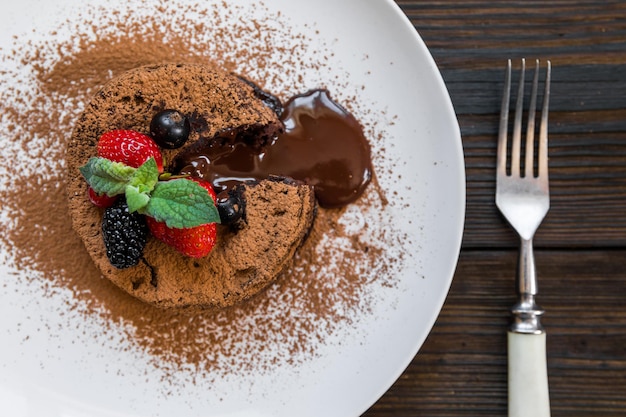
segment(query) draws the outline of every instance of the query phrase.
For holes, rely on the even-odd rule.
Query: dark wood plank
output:
[[[503,416],[507,413],[506,356],[506,330],[509,320],[508,309],[514,301],[514,278],[517,259],[517,251],[464,251],[448,299],[432,332],[419,353],[399,380],[364,416],[368,417],[415,416]],[[552,417],[626,416],[626,289],[626,250],[592,251],[568,251],[550,250],[538,252],[536,256],[540,275],[540,302],[547,311],[543,322],[548,332],[548,356]]]
[[[540,247],[620,247],[626,244],[626,6],[623,1],[544,1],[522,2],[450,1],[426,2],[397,0],[424,39],[441,70],[457,113],[462,133],[467,173],[467,220],[463,247],[514,247],[518,242],[493,205],[495,186],[495,149],[504,64],[507,58],[551,58],[553,65],[553,76],[550,123],[550,147],[551,209],[537,236],[536,245]]]
[[[517,56],[550,57],[564,64],[608,64],[626,61],[626,3],[620,0],[591,1],[577,0],[543,1],[509,1],[503,2],[481,1],[437,1],[395,0],[417,28],[434,55],[446,59],[438,62],[442,69],[463,67],[470,68],[489,68],[502,61],[502,57]]]

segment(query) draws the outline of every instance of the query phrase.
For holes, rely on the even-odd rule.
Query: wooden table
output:
[[[443,1],[397,0],[432,52],[447,85],[461,126],[467,177],[467,206],[465,232],[459,263],[448,298],[438,320],[422,349],[398,381],[364,416],[505,416],[507,412],[507,384],[506,329],[509,322],[509,308],[514,302],[514,281],[517,258],[517,238],[494,206],[496,135],[505,59],[551,59],[553,67],[549,149],[551,209],[536,236],[535,245],[539,279],[539,303],[547,310],[543,321],[548,333],[548,366],[552,416],[626,416],[626,4],[623,0],[601,1]]]

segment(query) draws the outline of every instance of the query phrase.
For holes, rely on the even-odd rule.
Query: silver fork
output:
[[[548,113],[550,89],[551,65],[548,60],[539,132],[537,163],[535,165],[535,118],[540,67],[537,59],[528,112],[523,173],[521,163],[521,142],[525,64],[522,60],[510,151],[510,169],[507,170],[507,139],[509,107],[511,84],[511,60],[508,60],[502,101],[498,145],[497,162],[496,205],[520,237],[520,248],[517,284],[518,301],[512,308],[513,322],[508,332],[508,417],[550,417],[546,355],[546,335],[539,318],[544,312],[536,303],[537,283],[533,249],[533,236],[549,209],[548,154]]]

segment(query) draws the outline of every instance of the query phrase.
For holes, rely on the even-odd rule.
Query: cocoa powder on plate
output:
[[[101,276],[71,227],[64,188],[64,149],[74,123],[84,106],[100,86],[117,74],[137,66],[167,62],[210,63],[248,76],[265,87],[279,86],[282,97],[306,88],[321,87],[304,85],[299,72],[313,68],[324,69],[324,57],[332,53],[322,45],[315,61],[304,54],[310,40],[287,26],[276,26],[275,22],[285,20],[275,14],[264,20],[244,21],[239,18],[241,7],[223,3],[194,13],[203,19],[172,19],[166,5],[147,17],[136,16],[132,12],[108,13],[101,9],[84,11],[83,19],[88,24],[75,27],[71,39],[61,40],[53,32],[40,41],[21,42],[17,37],[13,49],[1,51],[3,62],[18,62],[32,69],[29,80],[18,79],[24,75],[7,69],[0,76],[6,82],[0,90],[6,145],[0,155],[0,162],[6,174],[0,185],[0,198],[5,221],[0,222],[0,247],[12,267],[41,272],[36,279],[46,280],[51,294],[56,288],[69,289],[77,303],[87,305],[84,314],[102,316],[110,328],[123,328],[133,346],[151,355],[154,366],[174,372],[184,366],[194,366],[199,377],[234,372],[260,371],[283,363],[292,364],[316,356],[316,347],[341,326],[349,325],[368,311],[376,296],[369,290],[373,282],[380,286],[393,286],[393,274],[406,258],[401,241],[406,238],[401,232],[375,228],[357,212],[356,219],[364,222],[358,228],[346,223],[346,210],[320,210],[310,237],[298,252],[292,267],[267,290],[245,304],[215,312],[156,309],[125,294]],[[385,203],[377,186],[371,187],[355,206],[364,210],[383,211]],[[380,140],[381,132],[365,125],[372,141]],[[348,81],[337,80],[332,86],[322,86],[336,91],[348,85]],[[359,109],[356,96],[346,106],[352,110]],[[74,306],[59,306],[59,313]]]

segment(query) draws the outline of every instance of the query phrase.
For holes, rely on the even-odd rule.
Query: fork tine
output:
[[[523,107],[524,86],[525,78],[525,59],[522,59],[522,64],[520,72],[518,92],[516,103],[515,115],[511,151],[511,176],[519,177],[520,173],[521,136],[521,131]]]
[[[507,147],[508,116],[509,110],[510,93],[511,83],[511,60],[509,59],[506,67],[504,88],[501,106],[497,157],[497,170],[499,175],[506,175]]]
[[[536,60],[535,71],[533,81],[530,101],[528,111],[528,121],[526,129],[525,172],[525,177],[530,178],[534,177],[534,147],[535,125],[535,120],[539,72],[539,60]]]
[[[551,73],[551,63],[548,59],[547,66],[544,95],[543,99],[541,120],[540,124],[539,139],[538,177],[541,178],[547,183],[548,177],[548,113],[550,93]]]

